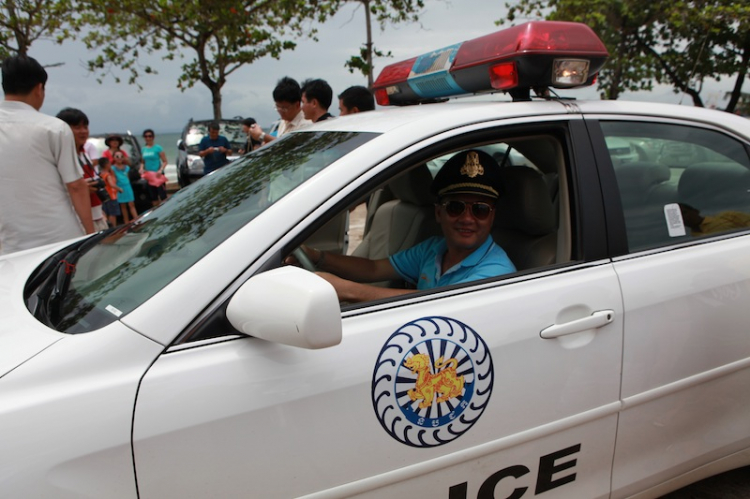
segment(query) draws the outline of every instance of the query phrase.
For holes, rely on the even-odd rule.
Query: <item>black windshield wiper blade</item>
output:
[[[29,310],[36,318],[52,328],[59,321],[62,310],[63,299],[68,289],[69,284],[75,272],[75,265],[80,257],[84,254],[93,246],[120,228],[110,228],[71,245],[57,252],[47,259],[34,273],[27,284],[25,290],[26,303]]]

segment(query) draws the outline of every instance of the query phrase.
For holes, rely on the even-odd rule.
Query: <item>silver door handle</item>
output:
[[[540,336],[545,339],[550,339],[579,332],[601,327],[611,323],[614,319],[614,310],[603,310],[594,312],[588,317],[561,324],[555,324],[544,329],[540,332]]]

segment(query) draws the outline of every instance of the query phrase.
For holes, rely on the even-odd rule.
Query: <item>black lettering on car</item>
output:
[[[553,474],[575,467],[577,460],[573,459],[557,464],[556,461],[563,458],[579,452],[581,448],[580,444],[572,446],[540,457],[539,468],[535,491],[535,495],[537,495],[560,486],[574,481],[576,477],[576,473],[572,473],[554,480],[553,479]]]
[[[575,467],[578,459],[571,459],[558,463],[559,460],[580,452],[582,444],[577,444],[543,456],[539,458],[538,472],[534,496],[575,481],[577,476],[575,472],[553,479],[554,475]],[[495,489],[499,482],[506,478],[521,478],[531,471],[525,466],[520,464],[507,467],[493,474],[482,483],[477,494],[477,499],[519,499],[524,496],[529,487],[515,488],[510,495],[503,498],[495,498]],[[463,482],[450,487],[448,499],[468,499],[468,482]]]

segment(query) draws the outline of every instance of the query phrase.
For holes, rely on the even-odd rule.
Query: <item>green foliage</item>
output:
[[[160,54],[163,60],[181,60],[181,72],[176,86],[183,91],[200,82],[212,92],[215,119],[221,119],[221,90],[230,75],[245,65],[267,56],[278,58],[283,51],[294,49],[296,45],[293,39],[305,35],[314,37],[315,31],[308,26],[312,20],[324,20],[332,11],[328,1],[278,0],[213,0],[209,1],[139,0],[123,0],[115,4],[101,0],[87,0],[84,4],[83,18],[98,29],[92,31],[83,39],[89,48],[98,50],[99,54],[88,62],[89,69],[98,73],[100,81],[109,76],[119,81],[118,73],[123,70],[128,76],[128,83],[137,85],[142,74],[157,73],[157,68],[141,65],[138,58],[142,54]]]
[[[370,55],[366,45],[363,45],[360,49],[360,56],[352,56],[345,64],[345,66],[351,74],[357,71],[368,77],[372,76],[372,65],[369,61],[371,56]],[[379,50],[373,46],[372,49],[372,58],[389,58],[393,56],[389,50],[387,53]]]
[[[42,39],[54,40],[61,44],[64,39],[74,38],[80,27],[80,20],[76,15],[76,5],[70,0],[3,0],[0,4],[0,57],[4,58],[14,54],[27,54],[33,42]]]
[[[357,3],[362,6],[365,14],[366,36],[366,42],[360,49],[360,54],[352,57],[345,63],[345,67],[352,73],[358,71],[368,78],[368,86],[372,88],[373,80],[374,58],[391,57],[391,52],[383,52],[375,48],[372,39],[372,27],[373,19],[379,24],[381,31],[389,24],[405,22],[417,22],[419,14],[424,7],[424,0],[335,0],[332,6],[332,10],[337,10],[345,3]]]
[[[624,91],[650,90],[654,82],[672,84],[676,92],[684,92],[691,96],[696,105],[703,106],[700,96],[704,80],[708,78],[736,77],[735,90],[727,110],[732,111],[738,100],[750,60],[750,3],[726,0],[520,0],[512,5],[505,3],[509,10],[506,20],[512,22],[524,18],[575,21],[587,24],[600,36],[610,52],[610,59],[601,72],[598,87],[603,98],[616,99]]]

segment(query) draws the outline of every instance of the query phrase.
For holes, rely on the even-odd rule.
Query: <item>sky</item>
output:
[[[190,118],[209,119],[213,117],[210,91],[200,83],[182,93],[176,86],[180,71],[179,59],[164,62],[156,56],[143,60],[159,70],[157,75],[143,75],[139,81],[143,89],[107,78],[102,84],[97,82],[97,77],[86,69],[86,61],[95,57],[97,51],[88,51],[82,43],[73,41],[58,45],[48,41],[37,41],[28,53],[46,66],[58,63],[63,65],[47,68],[49,76],[42,113],[54,115],[65,107],[77,107],[89,116],[91,133],[131,131],[139,136],[145,128],[152,128],[158,133],[179,132]],[[278,118],[273,106],[272,91],[278,79],[284,76],[291,76],[300,82],[308,78],[323,78],[332,86],[335,96],[351,85],[366,85],[366,78],[360,74],[351,74],[344,66],[345,61],[357,54],[365,39],[364,13],[358,3],[347,5],[325,23],[318,26],[318,41],[299,39],[296,50],[282,53],[280,59],[264,58],[233,73],[223,88],[223,117],[253,117],[264,127]],[[377,26],[373,30],[374,44],[379,50],[392,53],[392,58],[376,59],[375,76],[386,65],[502,29],[494,21],[504,18],[506,0],[427,0],[419,22],[390,25],[382,32]],[[693,104],[687,96],[675,95],[670,88],[663,87],[651,92],[624,96],[630,99]],[[707,105],[721,97],[723,87],[729,88],[732,82],[725,82],[702,94]],[[599,98],[594,88],[569,91],[565,94],[579,98]],[[338,102],[335,97],[330,111],[338,115]],[[185,51],[186,57],[193,57],[194,51]],[[127,80],[127,74],[120,73],[121,80]]]

